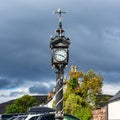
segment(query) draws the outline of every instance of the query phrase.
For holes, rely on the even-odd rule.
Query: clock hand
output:
[[[65,58],[65,56],[60,54],[56,54],[58,55]]]

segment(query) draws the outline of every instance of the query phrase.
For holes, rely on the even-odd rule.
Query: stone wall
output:
[[[92,112],[93,116],[93,119],[91,120],[107,120],[107,107],[102,107],[102,108],[95,110]]]

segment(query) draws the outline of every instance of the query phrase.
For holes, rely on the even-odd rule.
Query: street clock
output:
[[[55,49],[53,54],[54,60],[56,60],[58,62],[65,62],[63,61],[67,60],[67,50],[59,48],[57,49]]]
[[[51,37],[50,42],[51,54],[52,52],[51,56],[51,60],[52,66],[55,70],[56,74],[56,90],[55,88],[56,96],[55,94],[56,98],[56,107],[55,120],[63,120],[64,116],[63,118],[64,115],[63,112],[64,114],[63,107],[63,86],[64,70],[67,65],[68,65],[69,55],[69,48],[68,50],[70,43],[70,39],[65,37],[62,33],[65,31],[62,28],[62,24],[61,19],[62,21],[61,15],[62,13],[66,13],[64,12],[60,9],[59,8],[57,12],[54,12],[59,14],[59,28],[56,30],[56,34],[57,33],[55,37]]]
[[[69,52],[68,48],[70,43],[70,39],[65,37],[64,35],[63,37],[62,33],[65,31],[62,29],[62,23],[59,23],[59,27],[57,31],[56,29],[57,35],[53,38],[51,38],[50,45],[50,46],[52,53],[52,58],[51,56],[52,59],[51,64],[52,62],[52,66],[58,68],[56,67],[61,66],[65,67],[68,63],[69,56]]]

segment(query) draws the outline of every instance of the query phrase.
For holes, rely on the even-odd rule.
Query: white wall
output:
[[[108,104],[108,120],[120,120],[120,99],[119,101],[115,101]]]
[[[48,103],[44,106],[48,107],[53,108],[53,103],[55,100],[55,94],[50,102],[49,100],[49,103]]]

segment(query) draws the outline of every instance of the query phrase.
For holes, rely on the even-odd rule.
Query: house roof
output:
[[[109,101],[110,102],[111,102],[115,101],[120,100],[120,91],[119,91],[115,94],[116,95],[112,97]]]

